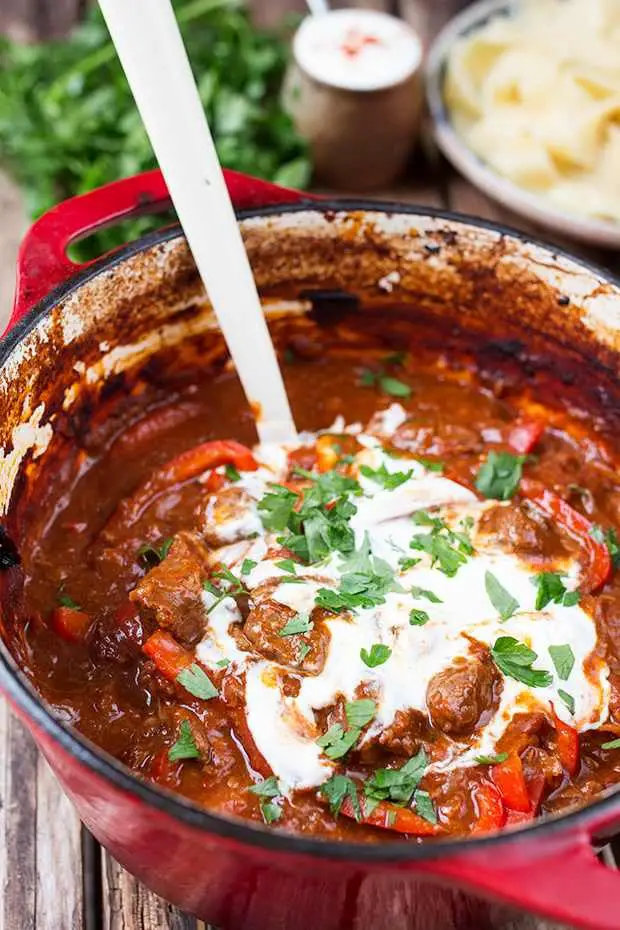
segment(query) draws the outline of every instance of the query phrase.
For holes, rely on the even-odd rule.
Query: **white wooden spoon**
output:
[[[247,397],[256,413],[256,425],[261,442],[295,441],[296,432],[282,378],[231,201],[170,0],[100,0],[100,6],[169,190],[172,200]]]

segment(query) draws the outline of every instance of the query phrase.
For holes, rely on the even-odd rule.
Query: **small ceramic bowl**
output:
[[[610,248],[620,248],[620,223],[567,213],[556,208],[542,197],[521,187],[496,173],[475,153],[471,150],[452,125],[450,114],[445,102],[443,88],[447,60],[452,46],[457,39],[480,28],[494,16],[510,14],[516,4],[510,0],[480,0],[452,19],[437,36],[428,53],[425,78],[427,103],[433,121],[435,138],[440,149],[457,170],[486,194],[514,212],[538,224],[563,235],[594,245]]]

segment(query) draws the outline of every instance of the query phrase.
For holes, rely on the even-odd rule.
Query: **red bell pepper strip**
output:
[[[249,449],[234,440],[218,440],[203,443],[182,453],[157,470],[129,497],[121,501],[104,530],[103,535],[106,540],[111,540],[114,536],[117,528],[125,528],[135,522],[154,499],[168,488],[188,481],[199,476],[208,470],[227,464],[232,464],[240,471],[255,471],[258,466]]]
[[[580,760],[579,737],[576,729],[563,721],[558,717],[552,704],[553,722],[556,730],[558,755],[566,772],[572,776],[576,774],[579,768]]]
[[[477,813],[477,819],[469,833],[476,835],[498,831],[504,825],[506,818],[506,813],[500,792],[493,783],[485,781],[475,787],[473,791],[473,797]]]
[[[210,472],[205,484],[206,489],[212,494],[217,492],[225,485],[225,477],[214,470]]]
[[[545,425],[539,421],[521,421],[515,423],[511,428],[507,438],[507,442],[511,449],[518,454],[525,455],[531,453],[540,439],[545,429]]]
[[[400,833],[421,836],[437,836],[445,833],[445,828],[439,824],[432,824],[408,808],[404,808],[382,800],[368,816],[363,813],[363,802],[360,823]],[[347,797],[343,802],[340,813],[349,818],[357,819],[351,799]]]
[[[587,559],[587,566],[580,588],[585,593],[590,593],[601,587],[609,578],[612,566],[610,554],[606,544],[592,537],[593,524],[555,493],[530,480],[525,479],[521,482],[520,491],[529,501],[555,523],[559,528],[573,538],[585,552]]]
[[[83,642],[91,624],[91,618],[89,614],[78,609],[65,606],[59,606],[53,612],[51,618],[51,623],[54,630],[59,636],[68,641],[73,642]]]
[[[530,804],[530,808],[527,812],[508,809],[507,808],[505,826],[517,826],[534,820],[537,815],[545,785],[545,779],[542,774],[538,774],[527,782]]]
[[[142,647],[142,651],[154,662],[159,672],[167,679],[175,682],[180,672],[192,665],[194,661],[193,655],[176,641],[170,634],[160,629],[154,632],[146,641]]]
[[[517,753],[511,753],[506,760],[492,767],[491,772],[492,779],[499,791],[504,805],[508,808],[526,813],[530,811],[531,805],[522,765],[521,760]]]

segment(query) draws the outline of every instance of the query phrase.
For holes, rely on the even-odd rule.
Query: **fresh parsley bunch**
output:
[[[65,40],[25,46],[0,37],[0,158],[24,189],[29,212],[34,218],[60,201],[116,179],[155,167],[154,155],[98,7],[94,4],[83,23]],[[309,179],[309,164],[304,146],[280,104],[280,88],[288,52],[284,39],[255,30],[240,0],[175,0],[174,5],[198,84],[199,92],[215,136],[218,155],[225,166],[290,186],[303,187]],[[160,219],[143,217],[115,229],[101,231],[78,246],[81,258],[93,257],[162,224]]]

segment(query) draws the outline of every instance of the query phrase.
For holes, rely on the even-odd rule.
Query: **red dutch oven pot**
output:
[[[127,869],[168,900],[218,926],[254,930],[285,928],[424,930],[486,927],[490,900],[534,911],[567,924],[602,930],[619,930],[620,876],[599,863],[594,850],[620,828],[620,796],[613,794],[569,815],[485,838],[420,844],[397,842],[357,845],[293,836],[215,815],[145,783],[51,715],[15,663],[6,646],[0,642],[0,685],[48,760],[87,828]],[[557,299],[558,286],[620,302],[620,290],[603,271],[489,223],[467,217],[393,204],[328,203],[230,172],[226,180],[240,215],[259,287],[278,271],[301,285],[312,279],[305,256],[317,265],[317,288],[329,276],[336,285],[340,274],[367,284],[370,274],[388,291],[399,281],[389,263],[396,262],[403,281],[414,259],[427,277],[410,289],[455,288],[455,259],[476,262],[476,305],[484,307],[489,280],[500,292],[504,275],[518,273],[527,297],[514,311],[522,318],[538,300],[542,313],[528,323],[544,329],[560,305],[568,330],[572,324],[566,298]],[[87,338],[105,302],[113,303],[126,288],[126,301],[115,308],[124,339],[142,325],[146,303],[133,318],[130,304],[150,273],[160,289],[171,266],[182,282],[195,275],[179,228],[155,233],[88,266],[77,266],[66,255],[70,241],[140,212],[169,206],[168,193],[158,170],[114,183],[59,205],[33,224],[20,250],[15,308],[0,353],[0,379],[10,379],[0,403],[5,424],[4,447],[11,445],[6,421],[17,422],[15,393],[30,391],[34,396],[57,377],[63,351],[72,362],[83,352],[102,352],[110,347]],[[571,340],[611,366],[612,351],[595,329],[586,336],[575,320]],[[28,367],[29,343],[55,314],[57,318],[37,344],[37,367]],[[544,301],[541,288],[554,290],[553,305]],[[447,252],[446,268],[439,269],[440,249]],[[331,265],[324,243],[336,254]]]

